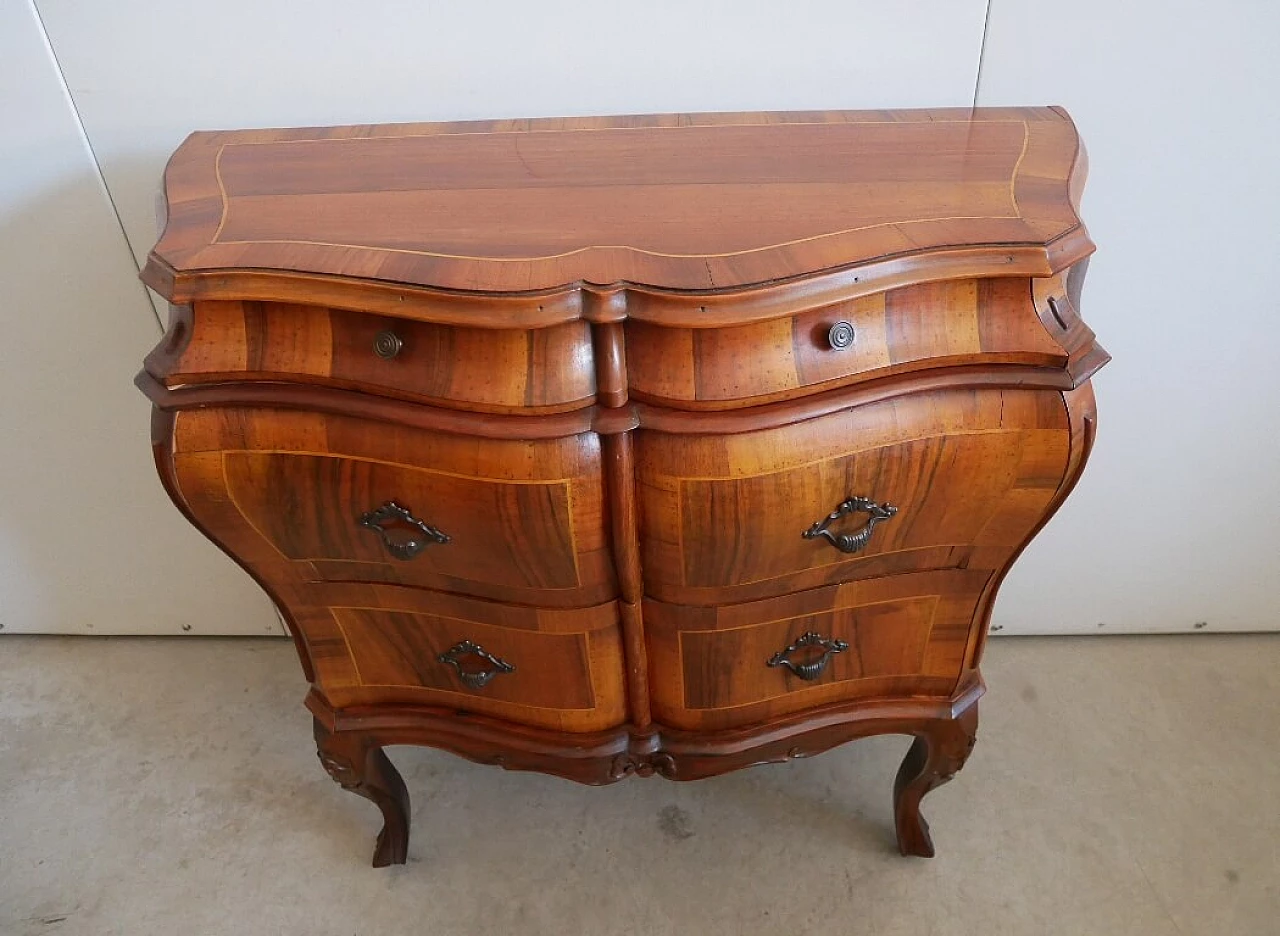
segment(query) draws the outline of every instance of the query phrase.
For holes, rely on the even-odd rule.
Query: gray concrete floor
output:
[[[816,758],[689,784],[637,779],[600,789],[478,766],[430,749],[392,748],[414,800],[414,832],[407,866],[379,871],[368,866],[377,821],[374,807],[331,783],[314,758],[300,672],[288,642],[268,639],[0,638],[0,933],[9,934],[309,934],[851,934],[1278,934],[1280,923],[1280,636],[1009,638],[992,641],[985,670],[989,685],[977,749],[958,779],[925,799],[940,857],[930,861],[897,857],[891,836],[890,783],[907,741],[894,737],[863,740]]]

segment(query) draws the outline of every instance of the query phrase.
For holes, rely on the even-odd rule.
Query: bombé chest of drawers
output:
[[[934,853],[919,801],[962,767],[974,743],[986,626],[1002,576],[1078,480],[1094,435],[1090,375],[1108,359],[1077,312],[1090,241],[1076,212],[1086,164],[1074,127],[1061,109],[687,115],[195,133],[175,153],[166,171],[167,224],[142,277],[172,303],[169,329],[137,380],[153,404],[153,443],[160,476],[176,506],[253,577],[277,604],[297,644],[322,764],[339,784],[374,801],[385,819],[373,863],[404,862],[410,825],[408,791],[382,748],[392,744],[434,745],[477,761],[602,785],[635,774],[692,780],[759,763],[808,756],[861,736],[895,731],[915,737],[893,789],[898,841],[904,854]]]

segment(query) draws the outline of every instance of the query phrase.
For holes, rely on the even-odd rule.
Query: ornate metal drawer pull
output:
[[[437,658],[439,662],[452,666],[460,679],[467,687],[475,689],[484,687],[497,675],[514,672],[515,667],[491,654],[470,640],[463,640]],[[476,671],[463,670],[460,660],[470,655],[480,657],[487,664],[486,668]]]
[[[431,544],[446,544],[450,542],[450,537],[438,529],[414,517],[407,509],[390,500],[376,509],[361,516],[358,521],[361,526],[378,534],[386,550],[396,559],[409,560],[415,557]],[[406,539],[393,538],[388,530],[408,526],[422,535],[415,534]]]
[[[804,539],[823,538],[843,553],[854,553],[863,549],[867,544],[877,524],[894,516],[898,511],[898,507],[886,504],[882,505],[864,497],[849,497],[838,505],[826,518],[815,523],[801,535]],[[848,513],[863,512],[869,515],[866,524],[854,533],[835,535],[827,528]]]
[[[798,678],[808,681],[816,680],[824,670],[833,655],[846,651],[849,647],[848,643],[839,639],[824,638],[815,632],[806,632],[789,646],[775,654],[765,664],[770,667],[784,666]],[[818,657],[802,664],[790,660],[790,655],[808,647],[822,647],[824,652]]]

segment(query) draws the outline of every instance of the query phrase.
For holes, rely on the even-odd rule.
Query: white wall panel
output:
[[[159,339],[159,330],[34,10],[25,2],[0,2],[0,264],[0,572],[0,624],[4,632],[131,633],[280,633],[268,601],[238,569],[185,523],[162,491],[149,455],[149,404],[130,383],[145,350]]]
[[[1088,145],[1091,169],[1083,211],[1098,247],[1085,288],[1083,313],[1115,359],[1098,377],[1099,439],[1092,463],[1073,497],[1013,570],[997,608],[996,623],[1009,632],[1208,629],[1280,629],[1280,300],[1274,272],[1280,237],[1280,5],[1268,0],[1153,2],[992,0],[979,104],[1060,103],[1070,110]]]

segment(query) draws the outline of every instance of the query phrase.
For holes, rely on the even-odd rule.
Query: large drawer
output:
[[[315,665],[318,686],[333,707],[388,705],[436,706],[494,716],[511,722],[568,731],[596,731],[622,724],[626,716],[624,666],[616,602],[582,609],[535,609],[387,586],[318,585],[308,590],[307,599],[319,603],[293,611]]]
[[[683,408],[723,409],[781,400],[889,375],[922,369],[977,364],[1063,367],[1068,356],[1039,322],[1026,278],[937,282],[906,287],[804,312],[797,315],[732,327],[698,328],[661,326],[634,320],[627,323],[627,365],[632,394],[640,400]]]
[[[147,361],[147,370],[170,386],[240,379],[295,381],[371,392],[456,408],[490,412],[559,412],[588,405],[595,396],[595,380],[589,326],[581,320],[539,329],[489,329],[460,327],[329,308],[274,302],[242,301],[201,301],[183,327],[190,340],[172,352],[163,347]]]
[[[604,497],[598,436],[588,433],[563,438],[521,441],[472,438],[315,413],[230,407],[179,412],[174,433],[174,461],[179,488],[196,519],[236,555],[269,572],[283,565],[286,577],[302,581],[390,583],[546,606],[594,605],[616,596],[616,583],[604,523]]]
[[[1053,391],[978,389],[911,394],[780,427],[730,436],[639,431],[637,469],[645,593],[669,603],[706,604],[752,600],[851,579],[940,568],[999,568],[1038,524],[1063,479],[1069,456],[1069,430],[1062,395]],[[862,504],[821,527],[828,518],[859,497],[883,511]]]
[[[687,730],[716,730],[750,724],[817,706],[874,697],[951,696],[961,673],[971,623],[990,572],[983,570],[946,570],[848,583],[745,604],[714,607],[677,606],[647,599],[644,605],[654,716],[663,724]]]

